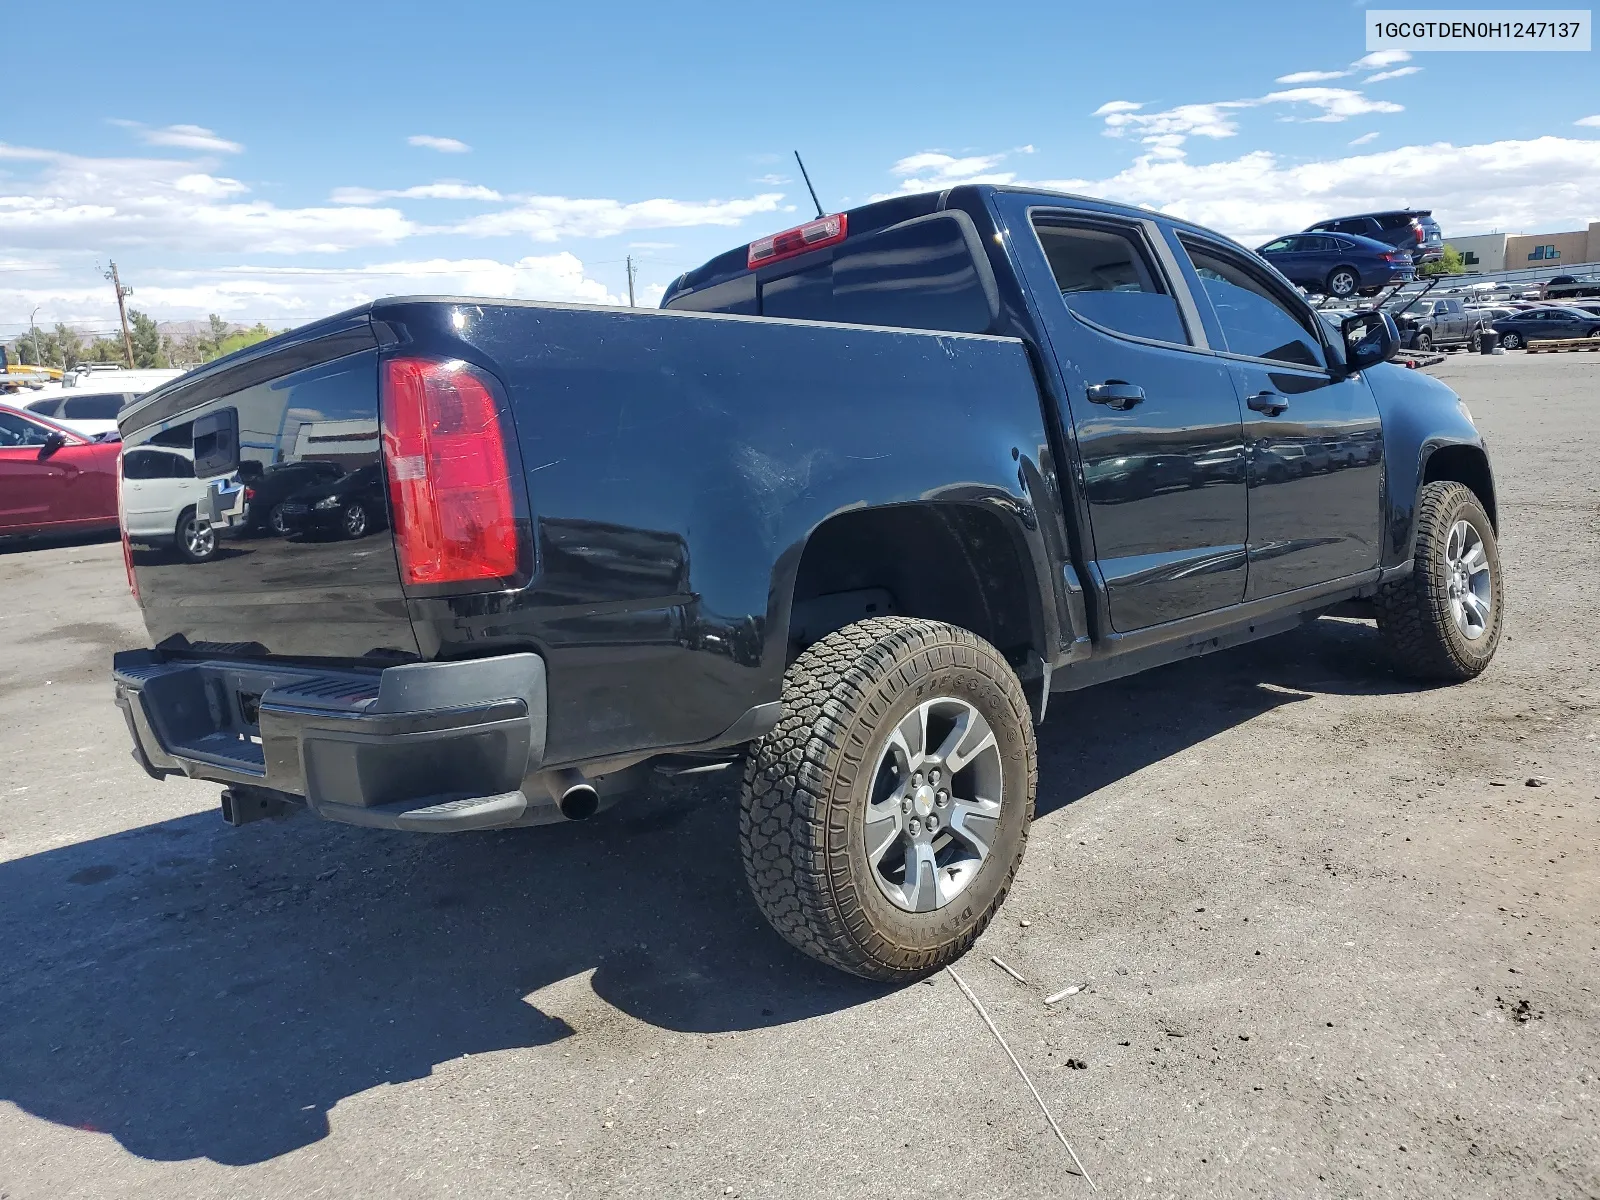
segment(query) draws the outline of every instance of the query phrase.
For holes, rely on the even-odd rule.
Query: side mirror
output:
[[[1347,370],[1353,373],[1375,366],[1394,357],[1400,347],[1400,336],[1393,318],[1385,311],[1368,311],[1353,315],[1342,321],[1340,327],[1345,341]]]
[[[66,436],[60,432],[52,430],[46,436],[42,443],[39,458],[47,458],[69,443]]]

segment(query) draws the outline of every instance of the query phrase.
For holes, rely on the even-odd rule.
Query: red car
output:
[[[119,521],[116,488],[120,441],[93,441],[54,422],[8,405],[0,405],[0,536],[81,532],[117,528]]]

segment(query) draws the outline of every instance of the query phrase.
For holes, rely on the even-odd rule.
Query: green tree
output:
[[[1461,255],[1452,245],[1446,244],[1443,248],[1441,258],[1421,266],[1418,272],[1419,276],[1425,277],[1463,274],[1467,272]]]
[[[119,338],[103,338],[95,338],[84,353],[82,360],[99,363],[121,363],[125,361],[123,344]]]
[[[218,357],[256,344],[273,336],[273,332],[263,324],[258,322],[254,327],[227,335],[218,346]]]
[[[82,360],[83,344],[79,334],[63,323],[56,323],[53,336],[60,358],[51,360],[67,369],[73,368]]]
[[[170,340],[161,335],[154,319],[139,310],[129,310],[129,316],[132,327],[131,336],[135,368],[163,368],[169,366],[168,351]]]
[[[222,353],[221,347],[230,334],[230,324],[217,314],[213,313],[208,316],[209,331],[200,337],[199,347],[203,356],[202,361],[208,361],[217,357]]]

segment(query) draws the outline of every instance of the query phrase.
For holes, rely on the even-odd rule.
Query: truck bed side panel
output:
[[[536,528],[538,565],[532,585],[520,592],[410,602],[423,656],[451,658],[534,647],[546,658],[550,695],[549,762],[583,761],[637,747],[686,745],[715,738],[753,706],[778,699],[785,662],[789,594],[800,551],[810,531],[830,515],[858,507],[938,501],[998,506],[1044,560],[1031,498],[1022,481],[1046,445],[1038,393],[1024,347],[1016,340],[714,315],[508,303],[395,301],[377,304],[373,316],[413,352],[466,358],[495,373],[510,395]],[[1047,588],[1049,563],[1035,563]]]

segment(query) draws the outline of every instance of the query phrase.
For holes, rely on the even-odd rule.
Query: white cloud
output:
[[[709,225],[734,227],[753,215],[779,211],[783,193],[765,193],[743,199],[694,201],[654,199],[628,203],[612,199],[547,196],[525,197],[513,208],[472,217],[449,228],[449,232],[479,237],[525,234],[539,242],[550,242],[565,237],[606,237],[636,230],[675,228]]]
[[[567,252],[506,262],[485,258],[400,260],[355,267],[327,267],[241,265],[211,269],[140,271],[131,276],[137,284],[134,303],[164,320],[202,317],[213,312],[231,320],[294,325],[387,295],[450,294],[621,305],[624,299],[587,275],[582,260]],[[55,278],[35,282],[0,294],[0,330],[13,331],[38,305],[40,323],[60,321],[110,330],[116,322],[116,307],[97,271],[62,269]]]
[[[1423,67],[1409,66],[1381,72],[1367,77],[1363,80],[1364,84],[1380,82],[1421,73]]]
[[[202,172],[180,176],[172,184],[178,191],[209,198],[219,198],[246,192],[250,189],[239,180],[223,177],[216,177]]]
[[[330,195],[330,202],[337,204],[369,205],[385,199],[430,199],[497,202],[506,199],[502,194],[488,187],[456,181],[440,181],[431,184],[417,185],[403,189],[383,190],[354,187],[336,187]]]
[[[1268,94],[1254,104],[1283,103],[1305,103],[1321,109],[1323,115],[1308,119],[1314,122],[1339,122],[1354,116],[1372,113],[1394,113],[1404,111],[1403,106],[1389,101],[1369,100],[1359,92],[1347,89],[1322,87],[1302,87]]]
[[[91,158],[0,144],[0,159],[38,164],[33,176],[0,175],[0,250],[47,249],[106,251],[145,246],[171,253],[250,252],[274,254],[324,253],[398,242],[418,230],[397,208],[306,207],[285,209],[266,201],[234,199],[249,189],[240,181],[199,171],[195,162],[150,158]]]
[[[1573,123],[1577,126],[1586,127],[1600,127],[1600,114],[1597,114],[1578,119]]]
[[[1155,208],[1215,228],[1249,245],[1334,215],[1418,204],[1431,209],[1448,235],[1507,228],[1540,229],[1579,228],[1595,217],[1594,198],[1600,191],[1600,139],[1545,137],[1468,145],[1413,145],[1325,161],[1286,163],[1268,151],[1255,151],[1229,160],[1201,165],[1143,154],[1127,169],[1107,178],[1040,181],[1038,185]]]
[[[1343,78],[1351,74],[1349,70],[1331,71],[1306,70],[1288,74],[1276,78],[1275,83],[1294,84],[1320,82]]]
[[[1145,107],[1144,103],[1121,100],[1114,100],[1103,104],[1093,112],[1091,116],[1104,116],[1137,111]]]
[[[1349,145],[1356,146],[1370,143],[1380,136],[1379,131],[1372,131],[1350,140]]]
[[[754,178],[751,182],[769,186],[781,186],[793,182],[792,177],[776,173],[770,173]]]
[[[177,124],[159,128],[150,128],[133,121],[120,120],[112,122],[133,130],[140,140],[150,145],[206,152],[235,154],[242,152],[244,148],[241,144],[224,138],[207,128],[191,124]]]
[[[407,140],[410,145],[417,147],[427,148],[446,153],[465,153],[470,151],[471,147],[467,144],[457,139],[423,134],[411,135]]]
[[[1409,61],[1413,55],[1404,50],[1391,49],[1372,52],[1354,61],[1351,65],[1355,70],[1374,70],[1386,68]]]

